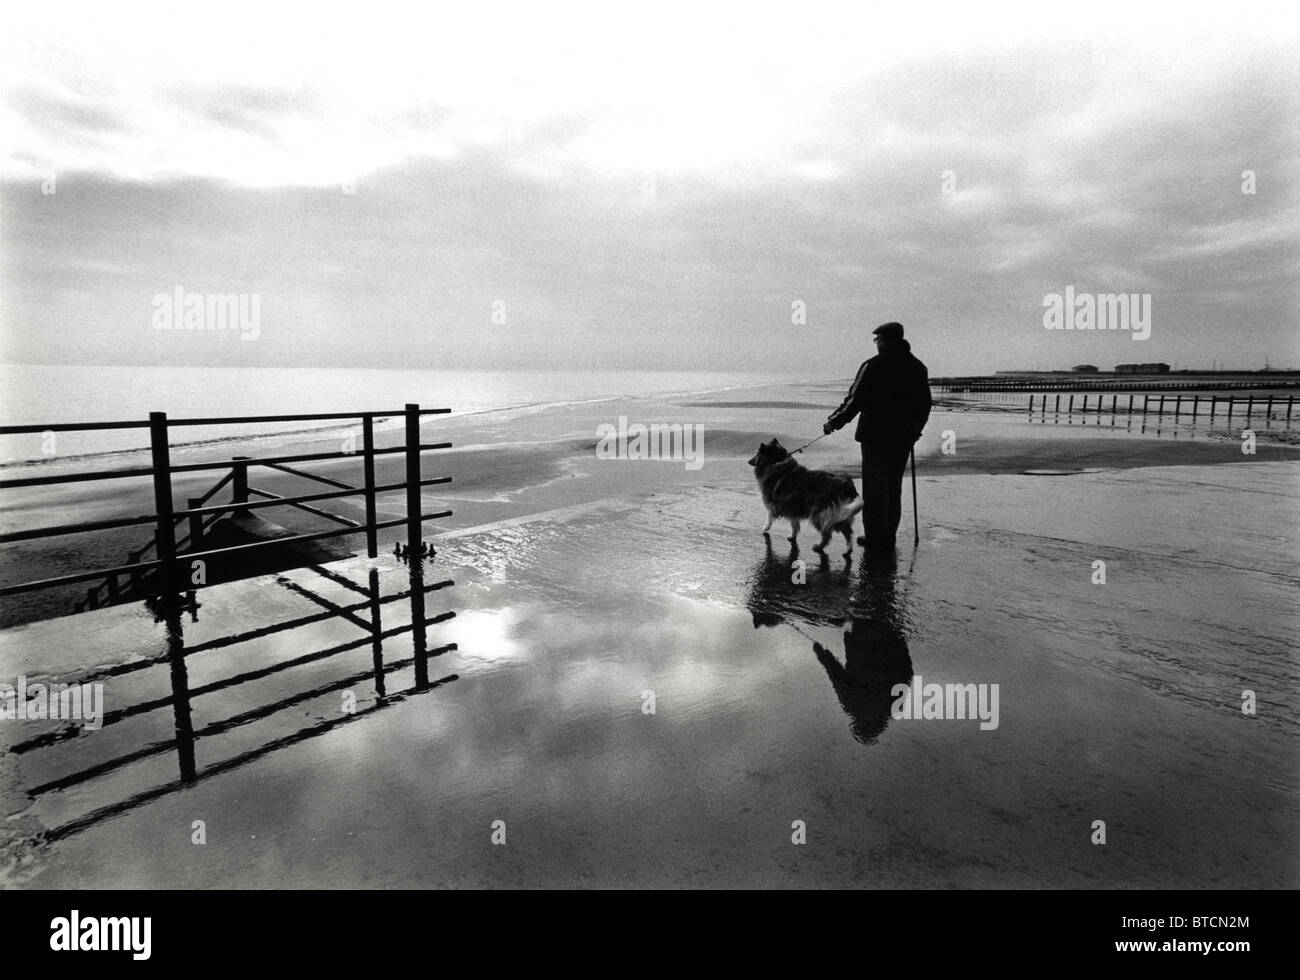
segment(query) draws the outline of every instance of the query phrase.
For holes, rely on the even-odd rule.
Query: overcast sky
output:
[[[587,7],[351,4],[284,11],[265,3],[208,6],[8,5],[0,31],[2,190],[0,218],[0,352],[7,361],[60,363],[789,369],[797,376],[852,374],[876,323],[899,319],[933,374],[1132,361],[1298,367],[1300,43],[1290,5],[1075,5],[1064,11],[913,2],[898,10],[810,5],[600,4]],[[1044,297],[1072,286],[1078,293],[1150,293],[1152,336],[1044,330]],[[154,330],[153,297],[176,290],[259,296],[260,334]]]

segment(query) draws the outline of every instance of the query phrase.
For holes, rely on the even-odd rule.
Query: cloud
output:
[[[1293,306],[1297,89],[1293,46],[1284,38],[1220,31],[1208,36],[1156,34],[1125,42],[1050,25],[996,33],[971,14],[921,11],[864,33],[844,7],[790,21],[702,11],[690,31],[660,8],[619,24],[605,9],[522,14],[507,32],[488,14],[455,13],[442,24],[405,23],[382,5],[361,18],[290,21],[274,11],[245,37],[234,15],[209,23],[166,10],[145,20],[70,19],[62,37],[39,31],[7,46],[6,108],[4,318],[7,357],[32,360],[115,359],[124,363],[435,364],[769,367],[781,359],[832,369],[861,348],[861,325],[898,317],[932,338],[937,373],[1079,359],[1041,331],[1041,297],[1070,283],[1085,291],[1150,290],[1158,316],[1148,359],[1185,360],[1221,341],[1223,320],[1256,324],[1275,363],[1294,359],[1295,339],[1284,326]],[[147,330],[148,298],[177,284],[200,291],[259,292],[266,326],[257,345],[209,337],[182,347]],[[794,299],[808,303],[809,324],[796,330],[788,315]],[[1244,169],[1258,174],[1258,193],[1240,193]],[[488,319],[495,300],[511,311],[504,326]],[[58,175],[57,195],[39,192],[49,174]]]

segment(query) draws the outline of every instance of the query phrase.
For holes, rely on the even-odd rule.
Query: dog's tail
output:
[[[850,482],[849,487],[852,497],[845,493],[813,513],[812,518],[812,523],[819,532],[824,532],[829,527],[834,527],[843,523],[850,522],[864,508],[864,501]]]

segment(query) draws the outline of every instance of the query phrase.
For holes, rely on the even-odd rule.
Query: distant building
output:
[[[1099,370],[1097,366],[1088,364],[1075,365],[1071,370],[1075,373],[1098,373]]]
[[[1170,372],[1170,365],[1162,362],[1154,363],[1124,364],[1116,365],[1115,374],[1166,374]]]

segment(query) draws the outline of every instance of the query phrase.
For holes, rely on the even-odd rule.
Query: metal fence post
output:
[[[369,589],[372,662],[375,673],[376,694],[380,698],[386,697],[385,676],[383,659],[382,627],[379,577],[378,570],[372,567],[369,571],[368,582]]]
[[[426,637],[423,580],[423,559],[421,554],[422,520],[419,409],[418,404],[407,403],[405,407],[405,452],[408,564],[410,572],[411,611],[415,661],[414,665],[416,688],[423,688],[428,686],[427,643]]]
[[[376,523],[376,509],[374,460],[373,417],[368,415],[363,417],[363,461],[364,483],[366,491],[364,498],[367,548],[368,557],[377,558],[378,550]]]
[[[249,500],[248,485],[248,465],[246,461],[249,457],[235,455],[232,459],[232,503],[245,503]]]
[[[168,596],[177,591],[175,560],[176,553],[169,450],[169,436],[166,412],[150,412],[150,430],[156,522],[155,540],[158,558],[163,563],[160,568],[160,592]]]
[[[170,603],[165,615],[171,687],[171,696],[178,762],[182,782],[192,782],[196,777],[194,738],[183,628],[179,605]]]
[[[201,550],[204,532],[203,523],[203,515],[190,514],[188,519],[189,527],[190,551],[196,551]],[[187,510],[193,510],[202,506],[204,502],[199,498],[187,498]]]

